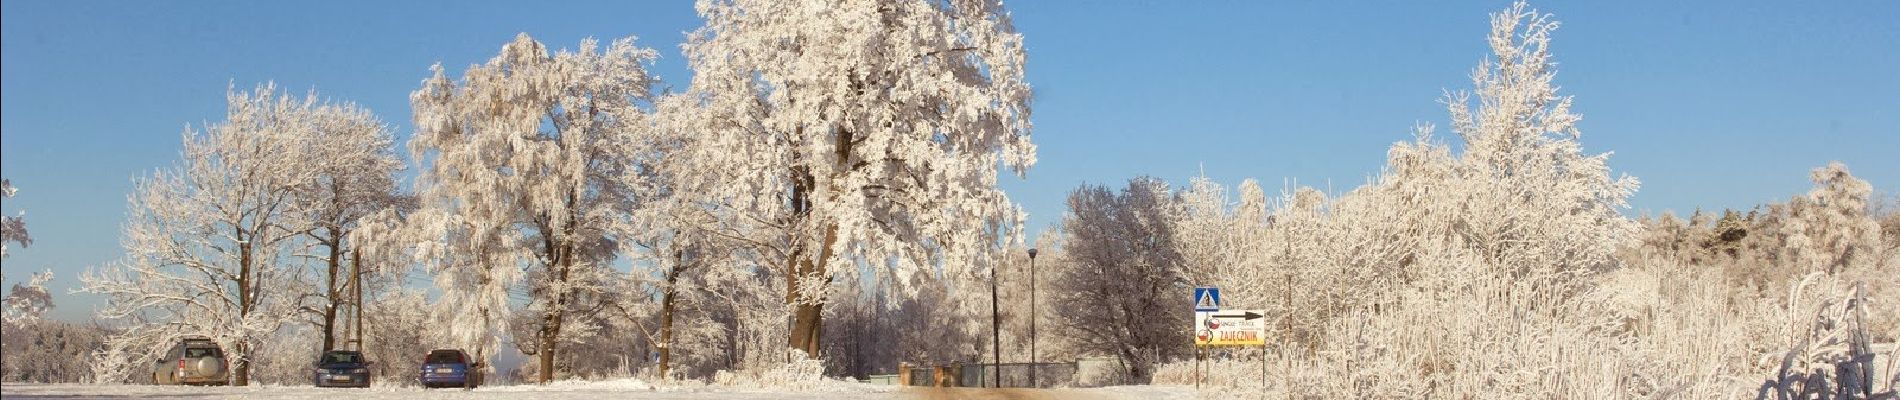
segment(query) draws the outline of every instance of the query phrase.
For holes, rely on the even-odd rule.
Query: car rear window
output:
[[[184,356],[186,358],[217,357],[222,357],[221,351],[219,348],[211,347],[189,347],[185,349]]]
[[[326,364],[335,363],[357,363],[362,361],[362,357],[360,353],[338,352],[332,352],[330,353],[326,353],[323,357],[322,362]]]
[[[432,364],[457,363],[464,363],[460,354],[456,352],[432,352],[426,358],[425,363]]]

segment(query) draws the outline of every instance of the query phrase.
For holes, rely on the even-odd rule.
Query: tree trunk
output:
[[[246,341],[240,341],[235,344],[238,357],[231,363],[234,367],[234,376],[232,386],[248,386],[250,368],[251,366],[248,360],[251,356],[250,351],[250,347]]]
[[[667,379],[669,366],[672,358],[673,328],[676,292],[672,287],[669,279],[669,286],[663,295],[661,317],[658,369],[660,378]]]
[[[554,338],[551,330],[558,329],[551,325],[552,321],[558,317],[549,315],[544,323],[549,324],[543,326],[538,354],[540,369],[538,375],[539,382],[544,385],[552,382],[554,369],[553,363],[555,359],[554,348]]]
[[[335,350],[336,326],[339,305],[342,301],[342,293],[338,285],[339,274],[341,270],[340,259],[341,253],[340,244],[341,236],[334,228],[330,228],[330,233],[334,235],[327,243],[329,256],[326,261],[327,267],[325,292],[327,303],[325,307],[322,325],[323,335],[322,350],[327,351]]]
[[[253,307],[255,295],[252,291],[253,270],[252,266],[253,258],[251,252],[253,245],[250,241],[253,237],[246,235],[243,229],[237,229],[237,236],[239,243],[239,262],[240,272],[238,276],[238,290],[239,320],[246,318]],[[236,345],[237,349],[236,372],[232,386],[247,386],[249,375],[249,352],[248,339],[240,339]]]
[[[677,296],[677,282],[685,267],[683,260],[683,253],[676,250],[675,255],[675,262],[670,271],[668,271],[662,302],[662,309],[661,313],[658,370],[661,379],[667,379],[672,353],[674,332],[673,328]]]
[[[324,311],[322,351],[328,351],[336,349],[335,342],[334,327],[337,319],[338,309],[337,304],[333,303],[326,306]]]
[[[796,267],[788,277],[788,303],[794,307],[794,318],[790,340],[790,348],[804,351],[808,357],[815,358],[820,357],[821,320],[825,298],[804,299],[799,296],[801,276],[816,276],[827,277],[822,283],[829,283],[829,278],[826,274],[827,263],[832,255],[832,248],[837,238],[837,226],[833,224],[827,226],[821,247],[816,258],[796,260]],[[811,254],[805,251],[800,254]]]
[[[569,296],[573,289],[568,286],[572,262],[572,245],[561,245],[556,248],[555,288],[553,301],[544,317],[540,341],[539,360],[540,364],[539,381],[544,384],[552,382],[554,375],[556,349],[563,324]]]

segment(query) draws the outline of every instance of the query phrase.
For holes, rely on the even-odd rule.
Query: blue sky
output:
[[[405,139],[410,118],[407,96],[439,61],[454,70],[486,60],[518,32],[527,32],[553,47],[575,47],[584,36],[608,39],[633,35],[662,54],[655,71],[669,83],[683,86],[688,77],[677,47],[699,22],[690,2],[321,2],[309,5],[260,2],[7,1],[0,10],[0,172],[23,189],[0,212],[26,211],[35,243],[4,260],[9,284],[42,267],[54,269],[58,318],[88,319],[97,300],[67,295],[79,272],[119,257],[117,233],[133,178],[175,162],[183,126],[222,119],[226,85],[247,88],[270,79],[295,92],[315,88],[325,97],[357,102],[375,111]],[[1027,42],[1040,162],[1025,180],[1008,179],[1004,188],[1032,214],[1030,229],[1039,230],[1060,217],[1065,193],[1082,182],[1116,184],[1142,173],[1181,183],[1201,172],[1226,184],[1254,176],[1271,189],[1292,181],[1343,193],[1377,171],[1391,142],[1409,139],[1409,127],[1419,122],[1445,123],[1440,93],[1469,87],[1468,74],[1483,56],[1488,13],[1509,6],[1505,1],[1459,2],[1114,2],[1024,1],[1008,6]],[[1591,152],[1614,151],[1611,167],[1644,181],[1630,214],[1748,207],[1807,191],[1807,170],[1838,159],[1884,192],[1900,186],[1900,75],[1900,1],[1813,3],[1742,1],[1712,7],[1674,2],[1611,1],[1535,5],[1565,22],[1554,42],[1561,83],[1582,115],[1583,144]]]

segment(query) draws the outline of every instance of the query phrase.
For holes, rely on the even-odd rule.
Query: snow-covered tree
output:
[[[1066,268],[1054,272],[1052,299],[1066,314],[1055,323],[1079,336],[1079,350],[1115,356],[1136,382],[1147,382],[1155,364],[1181,354],[1189,345],[1190,307],[1177,301],[1190,291],[1171,214],[1176,207],[1166,183],[1154,178],[1134,178],[1119,192],[1104,186],[1085,185],[1070,193],[1068,211],[1059,227],[1066,241],[1063,251]]]
[[[24,210],[17,215],[12,216],[0,215],[0,258],[6,257],[11,244],[17,244],[22,247],[31,246],[32,240],[26,228]],[[17,196],[18,190],[8,179],[0,178],[0,200]]]
[[[28,280],[15,284],[0,297],[0,331],[4,331],[7,338],[0,340],[0,380],[15,380],[15,372],[27,371],[19,363],[27,358],[20,357],[21,352],[42,353],[31,349],[22,348],[22,346],[33,346],[34,342],[19,340],[13,340],[12,336],[23,336],[37,334],[48,328],[57,329],[64,326],[42,326],[42,316],[55,305],[45,285],[53,276],[49,269],[33,274]],[[41,376],[64,375],[57,371],[37,371]]]
[[[28,281],[14,285],[10,291],[0,300],[0,323],[11,323],[35,320],[48,309],[52,308],[52,301],[44,286],[52,277],[51,270],[33,274]],[[17,216],[0,215],[0,260],[8,256],[7,247],[9,243],[16,243],[23,247],[29,246],[32,242],[24,220],[24,210]],[[17,195],[18,190],[9,180],[0,178],[0,199],[11,198]]]
[[[1790,237],[1788,251],[1789,261],[1798,263],[1797,269],[1807,271],[1823,271],[1833,275],[1859,263],[1872,262],[1879,249],[1880,229],[1879,222],[1868,213],[1872,199],[1872,187],[1867,181],[1854,177],[1843,163],[1834,162],[1812,170],[1811,177],[1815,186],[1807,195],[1790,202],[1791,223],[1783,227],[1783,234]]]
[[[412,96],[417,132],[410,145],[416,159],[429,161],[418,181],[422,210],[417,213],[418,233],[431,245],[417,255],[431,265],[459,338],[480,357],[492,356],[493,343],[478,345],[477,341],[492,341],[508,308],[507,291],[517,282],[524,283],[531,297],[527,307],[539,313],[534,351],[542,366],[540,380],[551,380],[561,342],[575,338],[562,334],[577,297],[599,291],[616,247],[611,228],[637,203],[630,197],[638,189],[623,185],[622,175],[641,173],[641,156],[651,155],[640,143],[649,128],[642,105],[649,101],[652,82],[643,65],[656,56],[651,50],[635,46],[632,38],[618,40],[601,50],[593,39],[583,41],[578,51],[551,53],[541,44],[523,33],[487,63],[470,67],[460,81],[452,81],[440,65]]]
[[[1024,44],[998,0],[912,1],[856,0],[801,2],[751,0],[702,0],[696,7],[707,23],[691,35],[684,51],[695,74],[689,92],[704,145],[689,152],[705,178],[686,190],[700,192],[728,211],[727,217],[752,226],[754,249],[789,286],[785,301],[793,313],[789,347],[818,355],[821,320],[827,293],[839,278],[859,274],[861,265],[893,282],[893,290],[910,293],[918,269],[954,270],[987,266],[993,248],[1019,229],[1020,212],[996,186],[1000,166],[1021,174],[1034,163],[1035,147],[1029,142],[1030,89],[1023,75]]]
[[[136,368],[180,335],[205,335],[219,342],[232,357],[233,385],[249,384],[252,349],[296,313],[299,240],[311,225],[310,210],[301,208],[296,196],[319,181],[322,131],[366,114],[352,104],[321,103],[313,93],[301,98],[278,93],[275,84],[264,84],[247,93],[230,91],[227,119],[201,130],[186,128],[181,163],[140,180],[128,200],[129,214],[121,238],[126,257],[82,275],[83,291],[103,295],[108,302],[98,316],[137,324],[110,339],[103,363],[134,362],[100,371],[103,381],[123,380],[129,366]]]
[[[308,213],[311,225],[305,230],[314,247],[319,248],[314,256],[324,262],[318,278],[322,280],[319,304],[310,309],[318,317],[317,326],[321,332],[322,350],[336,349],[339,325],[353,325],[348,321],[339,321],[340,314],[358,307],[355,288],[360,285],[362,264],[359,250],[349,236],[362,219],[388,207],[396,206],[405,200],[397,194],[395,174],[403,168],[401,160],[397,158],[390,133],[386,126],[366,109],[351,107],[339,107],[319,110],[333,114],[317,118],[310,137],[306,139],[311,146],[309,157],[316,181],[304,186],[297,194],[297,207]]]
[[[52,299],[45,285],[53,277],[51,269],[32,274],[31,278],[24,282],[14,284],[4,297],[0,297],[0,311],[4,316],[3,323],[18,324],[30,324],[41,318],[45,312],[54,307]]]
[[[1633,177],[1612,177],[1607,164],[1608,154],[1588,154],[1583,151],[1570,96],[1558,94],[1554,81],[1556,70],[1548,48],[1552,32],[1560,25],[1548,15],[1536,13],[1520,2],[1511,9],[1492,16],[1489,43],[1493,54],[1472,73],[1473,92],[1455,91],[1444,99],[1451,115],[1451,127],[1465,145],[1454,155],[1446,144],[1435,142],[1430,125],[1417,128],[1418,140],[1394,145],[1386,171],[1369,191],[1398,191],[1387,197],[1397,204],[1369,204],[1373,207],[1392,207],[1407,211],[1402,225],[1425,237],[1424,258],[1442,256],[1473,257],[1483,262],[1444,265],[1451,267],[1481,267],[1484,271],[1400,270],[1401,275],[1415,277],[1424,274],[1440,278],[1465,273],[1497,273],[1527,279],[1599,272],[1614,264],[1613,252],[1633,238],[1638,226],[1620,213],[1639,183]],[[1346,210],[1340,214],[1371,213],[1379,210]]]

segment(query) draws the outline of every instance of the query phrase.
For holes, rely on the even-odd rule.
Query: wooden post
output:
[[[911,375],[911,368],[907,362],[900,362],[898,368],[898,377],[901,386],[912,386]]]
[[[1201,387],[1204,349],[1200,346],[1196,346],[1196,354],[1195,375],[1194,379],[1197,392]]]
[[[1283,358],[1283,381],[1287,383],[1282,386],[1287,398],[1292,400],[1293,396],[1291,389],[1291,360],[1288,345],[1288,338],[1291,333],[1291,298],[1292,276],[1290,270],[1285,278],[1283,286],[1283,303],[1286,307],[1287,314],[1283,316],[1283,328],[1281,336],[1281,354]]]

